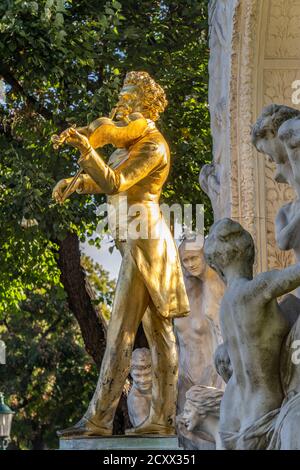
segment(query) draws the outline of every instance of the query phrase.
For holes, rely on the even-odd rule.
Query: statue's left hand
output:
[[[52,141],[55,147],[58,147],[63,144],[66,143],[78,149],[82,152],[86,151],[89,147],[90,149],[90,144],[88,138],[77,130],[76,129],[71,127],[62,132],[59,136],[54,136],[52,137]]]
[[[58,203],[62,204],[64,201],[65,197],[63,197],[67,187],[68,187],[71,182],[72,182],[73,178],[72,177],[70,178],[66,178],[59,181],[55,186],[52,193],[52,198]],[[68,191],[67,197],[68,197],[78,189],[82,183],[82,179],[78,178],[75,183],[72,187],[72,189]]]

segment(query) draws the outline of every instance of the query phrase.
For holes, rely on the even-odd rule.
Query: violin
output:
[[[85,127],[77,128],[76,130],[87,137],[93,149],[97,149],[103,147],[108,144],[112,144],[117,148],[121,148],[126,147],[136,140],[141,137],[148,127],[147,119],[140,113],[136,112],[129,115],[118,121],[113,121],[115,111],[114,109],[112,117],[100,117]],[[53,134],[52,140],[55,150],[65,143],[67,139],[67,135],[65,131],[58,136]]]
[[[136,112],[123,117],[123,119],[116,121],[113,120],[115,116],[117,108],[114,108],[109,117],[101,117],[95,120],[86,127],[77,128],[76,130],[87,137],[92,148],[95,149],[101,148],[108,144],[112,144],[117,148],[125,148],[129,146],[143,135],[147,129],[148,125],[147,119],[140,113]],[[53,135],[51,140],[55,149],[57,149],[67,141],[68,133],[65,131],[58,135]],[[83,170],[80,168],[71,181],[65,190],[62,196],[61,203],[63,203],[70,193]]]

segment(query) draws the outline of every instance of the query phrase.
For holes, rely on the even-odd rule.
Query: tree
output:
[[[22,312],[20,305],[30,297],[29,293],[52,281],[59,291],[64,290],[69,308],[78,321],[86,350],[99,368],[105,346],[105,329],[91,298],[80,262],[79,242],[92,234],[97,224],[95,209],[104,199],[102,195],[95,197],[74,195],[64,206],[56,206],[51,199],[51,191],[56,181],[75,172],[78,155],[73,149],[65,148],[55,153],[50,142],[50,135],[60,132],[72,123],[83,125],[102,115],[107,115],[116,101],[118,92],[126,71],[146,69],[166,90],[170,104],[158,125],[170,142],[173,159],[172,171],[162,196],[167,203],[205,202],[207,220],[211,221],[211,211],[206,197],[199,188],[198,175],[201,165],[210,160],[209,116],[207,103],[208,61],[207,34],[207,1],[99,0],[80,1],[62,0],[13,1],[5,0],[0,5],[0,73],[5,83],[6,101],[0,107],[0,136],[1,152],[0,175],[1,261],[3,269],[0,275],[0,312],[8,312],[17,316]],[[25,229],[23,220],[35,222]]]
[[[115,282],[109,279],[107,273],[99,263],[93,261],[90,257],[86,255],[81,255],[81,265],[84,269],[88,281],[91,287],[90,295],[94,303],[99,309],[100,314],[104,316],[103,321],[105,323],[109,321],[110,315],[110,308],[112,304],[112,299],[115,288]]]
[[[7,346],[7,365],[1,366],[0,373],[1,389],[10,400],[10,404],[16,412],[13,425],[13,435],[11,448],[39,450],[37,449],[56,448],[58,443],[55,432],[78,419],[78,412],[83,414],[94,391],[94,384],[97,379],[98,371],[92,359],[86,354],[79,328],[67,305],[64,292],[60,287],[49,285],[47,289],[38,289],[28,294],[26,300],[21,303],[18,313],[3,315],[0,325],[0,333]]]

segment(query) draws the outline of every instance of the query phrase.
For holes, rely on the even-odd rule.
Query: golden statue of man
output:
[[[130,368],[130,362],[135,338],[140,322],[142,322],[151,352],[153,375],[152,400],[149,417],[140,425],[128,431],[127,434],[174,434],[177,387],[178,365],[177,351],[172,319],[189,314],[189,306],[176,245],[159,208],[159,199],[170,168],[170,156],[168,144],[155,126],[155,122],[167,104],[164,90],[145,72],[131,72],[126,75],[115,113],[117,121],[106,118],[99,119],[86,128],[66,130],[56,141],[65,142],[79,149],[81,153],[79,164],[84,173],[79,176],[68,195],[75,190],[83,194],[104,193],[108,195],[108,203],[117,209],[121,198],[126,197],[128,208],[127,223],[134,223],[139,214],[133,209],[139,206],[139,212],[143,212],[143,236],[123,238],[121,226],[116,227],[116,243],[123,255],[112,311],[107,333],[107,343],[96,390],[85,415],[76,425],[61,432],[61,437],[112,435],[114,415]],[[59,202],[63,201],[65,189],[70,184],[70,178],[58,182],[53,191],[53,197]],[[112,144],[117,148],[106,164],[96,149],[108,143]],[[144,236],[146,223],[148,236]]]

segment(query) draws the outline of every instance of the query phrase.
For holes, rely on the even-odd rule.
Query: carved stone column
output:
[[[250,129],[264,106],[274,103],[297,107],[292,101],[293,90],[292,85],[295,80],[300,80],[300,0],[212,0],[210,4],[210,21],[211,25],[210,40],[211,53],[210,64],[210,88],[209,97],[211,116],[211,125],[213,137],[214,169],[209,172],[214,175],[214,189],[210,195],[213,200],[215,219],[227,216],[239,221],[253,236],[257,248],[256,267],[257,271],[285,267],[294,261],[292,252],[283,252],[276,246],[274,234],[274,219],[280,207],[294,197],[291,187],[273,181],[273,165],[254,149],[251,143]],[[215,187],[219,188],[218,195]]]

